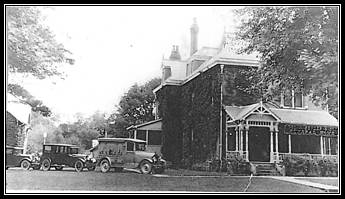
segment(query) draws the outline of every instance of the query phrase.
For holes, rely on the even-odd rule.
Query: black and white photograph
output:
[[[340,97],[340,4],[295,5],[285,4],[203,4],[184,5],[178,4],[133,4],[73,4],[4,4],[4,145],[4,195],[40,194],[175,195],[187,194],[194,195],[340,195],[341,170],[340,111],[339,107]]]

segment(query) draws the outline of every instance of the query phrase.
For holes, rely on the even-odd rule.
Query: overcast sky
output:
[[[186,58],[189,52],[190,40],[190,27],[195,16],[199,26],[199,49],[203,46],[218,47],[225,26],[229,26],[236,21],[230,12],[233,7],[225,6],[218,7],[212,6],[155,6],[151,7],[145,6],[106,6],[85,6],[81,7],[71,6],[69,7],[54,7],[54,9],[45,9],[44,13],[47,17],[45,21],[56,35],[57,40],[64,44],[66,48],[73,52],[73,56],[76,61],[73,66],[63,67],[68,77],[64,80],[54,81],[50,79],[43,81],[27,81],[24,86],[35,96],[40,99],[56,113],[61,114],[67,119],[77,112],[88,115],[98,110],[109,113],[115,111],[115,106],[119,101],[120,97],[135,83],[142,84],[150,79],[161,75],[160,67],[163,54],[168,59],[173,45],[179,45],[182,58]]]

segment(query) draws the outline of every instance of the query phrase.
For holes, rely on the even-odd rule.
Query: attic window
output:
[[[299,108],[303,107],[303,94],[300,92],[296,92],[293,90],[289,90],[285,92],[281,95],[282,99],[281,104],[282,105],[285,107]]]

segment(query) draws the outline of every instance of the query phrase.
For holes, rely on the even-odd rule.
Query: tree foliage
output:
[[[238,33],[239,38],[247,42],[242,51],[249,53],[255,51],[261,54],[262,67],[251,74],[253,81],[252,88],[260,92],[266,99],[278,94],[282,91],[293,89],[302,91],[305,94],[311,94],[314,103],[324,105],[328,104],[331,112],[336,116],[338,104],[338,7],[247,7],[237,11],[237,15],[242,16],[242,24]]]
[[[37,7],[30,7],[8,6],[6,9],[7,35],[7,63],[9,75],[20,74],[26,76],[30,75],[36,78],[41,79],[53,76],[58,76],[63,77],[64,73],[59,70],[59,66],[64,63],[74,64],[74,59],[70,58],[71,54],[61,43],[56,41],[55,36],[42,21],[43,17],[40,11]],[[33,111],[37,111],[45,116],[51,115],[51,112],[47,106],[43,105],[42,101],[34,98],[23,86],[13,82],[9,82],[8,87],[8,92],[18,97],[22,98],[24,102],[32,107]]]
[[[60,76],[63,74],[58,69],[59,63],[74,63],[73,59],[69,57],[72,54],[67,50],[66,50],[62,44],[56,41],[55,36],[49,29],[47,26],[43,25],[41,11],[35,7],[6,7],[7,21],[7,34],[8,38],[7,55],[8,53],[7,61],[8,67],[10,72],[30,74],[40,79],[43,79],[47,77],[56,75]]]
[[[92,140],[102,136],[104,136],[104,132],[108,130],[108,126],[106,118],[104,114],[100,112],[96,112],[88,118],[83,117],[80,115],[78,116],[78,120],[72,123],[62,123],[58,125],[54,122],[54,117],[45,117],[38,113],[34,113],[32,117],[31,126],[32,130],[29,132],[28,141],[28,152],[34,152],[42,150],[43,138],[43,134],[47,133],[46,143],[60,143],[73,144],[79,146],[83,149],[88,149],[92,147]]]
[[[142,85],[135,84],[122,96],[118,106],[118,112],[112,115],[109,119],[114,121],[114,123],[111,127],[111,131],[116,136],[127,137],[127,132],[126,128],[132,125],[138,124],[150,121],[154,119],[153,110],[155,97],[153,93],[153,89],[160,85],[162,79],[158,78],[155,78]]]

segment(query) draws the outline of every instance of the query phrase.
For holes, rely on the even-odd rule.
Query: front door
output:
[[[248,139],[249,145],[249,160],[252,161],[265,162],[269,162],[270,160],[270,135],[269,128],[267,127],[250,127],[249,130],[249,141]]]

